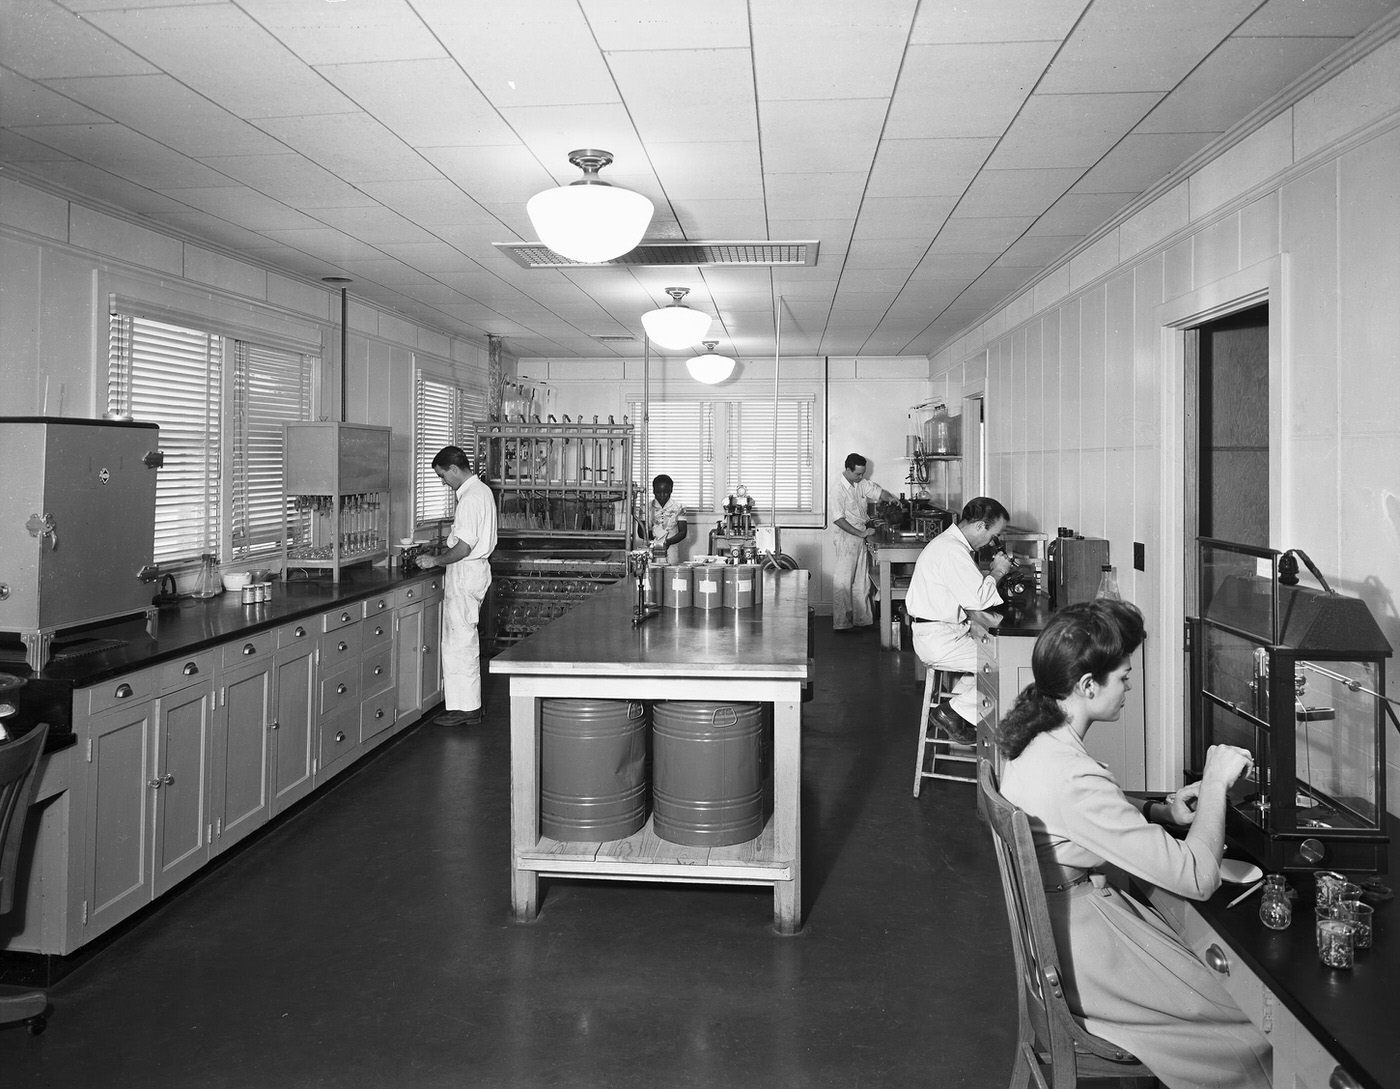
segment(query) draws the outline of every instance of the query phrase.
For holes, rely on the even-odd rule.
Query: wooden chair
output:
[[[943,701],[951,697],[959,673],[934,668],[930,666],[926,672],[919,726],[919,737],[913,793],[913,797],[919,797],[923,780],[929,778],[965,782],[976,782],[974,747],[956,744],[931,717],[930,712]]]
[[[43,723],[19,739],[0,744],[0,916],[10,911],[16,895],[15,884],[24,827],[38,784],[37,768],[48,726]],[[23,1020],[32,1036],[41,1033],[46,1026],[47,996],[42,990],[0,984],[0,1025]]]
[[[979,766],[979,791],[993,835],[1010,926],[1018,992],[1018,1039],[1009,1089],[1072,1089],[1082,1079],[1113,1079],[1121,1086],[1156,1087],[1156,1077],[1131,1054],[1088,1031],[1067,1005],[1061,981],[1061,971],[1027,814],[1007,802],[996,789],[991,763],[983,759]]]

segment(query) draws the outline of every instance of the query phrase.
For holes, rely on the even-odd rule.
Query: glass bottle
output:
[[[1259,909],[1260,920],[1270,929],[1281,930],[1288,928],[1292,919],[1292,909],[1284,876],[1279,874],[1273,874],[1266,877]]]
[[[1122,600],[1119,590],[1115,571],[1111,564],[1104,564],[1101,568],[1101,576],[1097,591],[1095,595],[1095,599],[1118,601]]]
[[[201,556],[201,567],[193,591],[193,597],[200,599],[212,598],[223,590],[221,577],[217,569],[217,557],[213,554],[206,553]]]

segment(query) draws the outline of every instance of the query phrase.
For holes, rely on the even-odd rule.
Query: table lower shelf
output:
[[[771,818],[757,838],[736,845],[716,847],[685,846],[661,839],[655,832],[651,817],[640,831],[627,838],[603,842],[565,842],[542,836],[534,846],[516,853],[516,868],[542,874],[599,879],[620,879],[735,884],[769,884],[793,880],[796,860],[778,858]]]

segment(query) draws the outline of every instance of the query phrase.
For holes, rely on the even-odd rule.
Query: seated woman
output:
[[[1106,769],[1086,753],[1082,741],[1092,723],[1117,721],[1129,690],[1130,656],[1145,638],[1142,617],[1134,605],[1099,600],[1058,611],[1038,638],[1032,655],[1033,680],[998,727],[998,745],[1007,759],[1000,778],[1000,793],[1029,816],[1071,1008],[1084,1017],[1088,1030],[1134,1053],[1169,1088],[1262,1089],[1270,1085],[1271,1050],[1267,1039],[1251,1024],[1212,972],[1188,949],[1175,929],[1150,907],[1108,884],[1099,869],[1107,864],[1185,898],[1204,901],[1219,888],[1227,789],[1251,765],[1248,751],[1229,745],[1211,746],[1201,782],[1185,786],[1164,804],[1130,802]],[[1184,839],[1177,839],[1150,817],[1189,826]]]

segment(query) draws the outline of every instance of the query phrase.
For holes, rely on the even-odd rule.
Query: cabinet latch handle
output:
[[[242,654],[245,656],[250,656],[257,653],[257,649],[255,645],[251,643],[246,643],[242,649]]]
[[[1213,943],[1205,950],[1204,960],[1211,969],[1227,977],[1230,973],[1230,962],[1228,957],[1217,944]]]
[[[133,694],[133,690],[129,684],[123,682],[116,687],[114,694],[115,698],[120,699],[125,699],[130,698]]]
[[[183,675],[188,676],[198,675],[199,669],[195,662],[187,662],[182,671]]]

